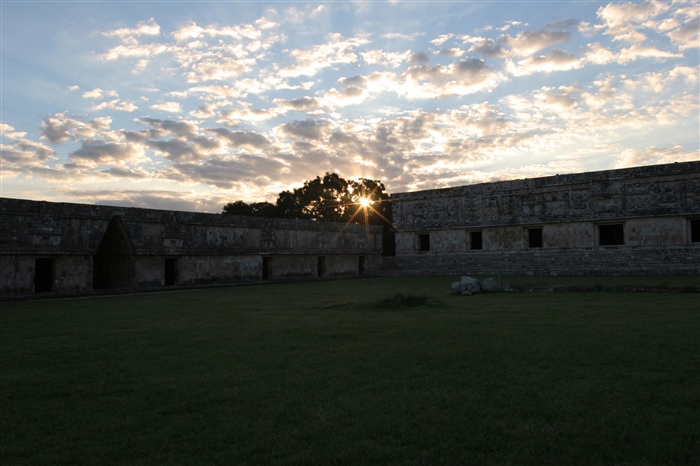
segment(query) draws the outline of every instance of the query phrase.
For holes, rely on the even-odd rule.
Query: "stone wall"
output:
[[[700,162],[683,163],[492,183],[394,195],[392,204],[396,234],[396,260],[387,261],[386,267],[396,273],[466,273],[603,274],[647,274],[700,273]]]
[[[499,275],[582,275],[597,276],[620,275],[659,275],[700,274],[700,244],[688,244],[689,245],[662,246],[567,248],[519,249],[495,251],[478,251],[449,254],[432,253],[422,254],[406,254],[393,257],[384,257],[384,273],[392,275]]]
[[[4,198],[0,202],[0,290],[2,295],[28,295],[37,291],[64,292],[86,292],[96,289],[137,289],[222,283],[279,278],[297,278],[327,276],[347,276],[376,272],[381,265],[382,227],[371,227],[368,234],[364,226],[288,219],[271,219],[226,215],[21,200]]]

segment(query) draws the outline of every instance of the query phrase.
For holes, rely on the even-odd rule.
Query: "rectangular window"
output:
[[[429,251],[430,249],[430,235],[427,233],[423,234],[419,234],[418,237],[418,241],[419,251]]]
[[[694,220],[690,220],[691,240],[691,242],[695,243],[700,242],[700,219],[696,219]]]
[[[608,224],[606,225],[599,225],[599,245],[624,245],[624,224]]]
[[[542,228],[529,228],[528,231],[528,248],[539,248],[543,247]]]
[[[483,249],[482,236],[482,231],[473,231],[469,233],[469,248],[472,250],[479,250]]]

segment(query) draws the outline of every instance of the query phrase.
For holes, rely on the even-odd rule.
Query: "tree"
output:
[[[385,193],[385,187],[382,182],[366,178],[347,181],[335,173],[327,173],[322,177],[318,176],[314,179],[305,182],[303,186],[290,191],[284,191],[279,194],[275,204],[264,202],[248,204],[241,200],[224,205],[223,212],[227,214],[306,219],[326,221],[378,224],[391,224],[391,210],[388,203],[390,196]]]
[[[319,177],[305,182],[302,187],[280,193],[277,202],[278,213],[287,218],[294,218],[311,219],[325,221],[342,221],[347,220],[346,212],[352,201],[349,195],[349,186],[348,182],[335,173],[326,173],[323,178]]]
[[[241,200],[226,204],[223,208],[223,213],[225,214],[250,216],[271,217],[276,217],[276,207],[274,204],[267,202],[257,202],[248,204]]]

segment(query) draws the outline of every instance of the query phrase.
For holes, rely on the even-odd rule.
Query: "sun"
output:
[[[360,206],[365,208],[369,207],[372,203],[371,199],[365,197],[361,197],[358,202]]]

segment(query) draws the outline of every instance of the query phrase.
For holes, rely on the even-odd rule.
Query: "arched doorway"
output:
[[[99,245],[94,259],[93,270],[93,289],[108,289],[129,288],[134,286],[134,250],[130,240],[119,216],[114,216],[111,220]]]

